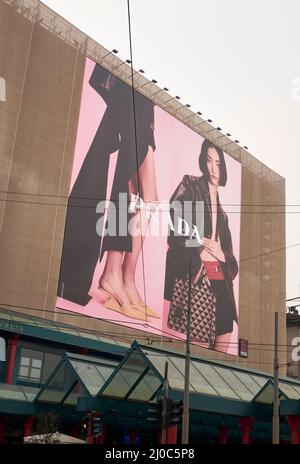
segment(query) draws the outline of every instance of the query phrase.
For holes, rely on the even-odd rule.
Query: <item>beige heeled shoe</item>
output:
[[[138,303],[133,303],[134,306],[142,311],[142,312],[147,314],[147,316],[160,319],[161,316],[156,312],[148,306],[142,301]]]
[[[140,320],[144,322],[150,322],[145,313],[144,313],[137,307],[135,305],[122,303],[122,300],[118,297],[109,283],[103,278],[101,285],[99,282],[98,290],[104,293],[107,297],[106,301],[103,304],[105,308],[115,311],[129,318]],[[109,288],[109,291],[107,288],[103,288],[103,282],[105,286]]]

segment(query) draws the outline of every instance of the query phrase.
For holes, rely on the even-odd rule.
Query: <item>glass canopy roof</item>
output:
[[[292,384],[294,383],[279,382],[279,391],[281,398],[286,399],[291,399],[300,400],[300,385]],[[253,400],[253,402],[267,404],[271,405],[273,402],[274,392],[274,388],[273,381],[269,379],[265,386],[258,393]]]
[[[34,388],[34,387],[14,385],[8,384],[0,383],[0,399],[3,400],[16,400],[29,402],[33,402],[35,398],[40,390],[39,388]]]
[[[129,347],[129,345],[120,341],[113,337],[107,337],[98,335],[97,333],[82,329],[78,329],[75,327],[67,324],[59,323],[55,321],[44,319],[26,314],[18,313],[13,311],[9,311],[3,308],[0,308],[0,319],[8,323],[15,324],[23,324],[32,326],[37,328],[50,330],[56,332],[56,333],[72,335],[78,337],[92,340],[98,342],[103,342],[124,347]],[[2,325],[0,325],[0,330],[3,326],[5,329],[5,326],[2,322]]]
[[[96,396],[99,390],[111,375],[119,363],[115,361],[104,359],[66,353],[56,368],[50,376],[47,382],[35,399],[39,402],[56,403],[76,406],[78,396]]]
[[[165,362],[168,361],[168,376],[169,388],[177,390],[184,390],[185,359],[182,354],[143,346],[135,342],[128,356],[124,359],[108,381],[103,386],[98,393],[97,397],[110,397],[126,399],[141,399],[147,402],[155,397],[157,392],[163,385]],[[267,390],[263,395],[264,390],[270,382],[271,376],[265,373],[253,372],[249,370],[227,365],[221,362],[217,362],[196,357],[192,357],[190,367],[190,392],[228,399],[249,402],[255,401],[270,404],[270,395]],[[300,383],[283,379],[280,383],[280,390],[286,399],[300,399]],[[258,398],[260,391],[262,396]]]
[[[168,380],[170,389],[180,391],[184,390],[185,359],[182,353],[163,350],[141,345],[134,341],[130,350],[120,363],[102,358],[96,358],[66,353],[37,396],[35,401],[76,406],[78,397],[111,398],[125,400],[133,400],[146,402],[154,400],[163,386],[165,365],[168,361]],[[228,365],[224,363],[193,356],[190,365],[190,392],[205,398],[209,396],[221,399],[241,401],[249,403],[256,403],[271,404],[273,400],[273,391],[272,376],[268,374]],[[279,388],[284,399],[300,399],[300,382],[290,380],[286,378],[280,378]]]

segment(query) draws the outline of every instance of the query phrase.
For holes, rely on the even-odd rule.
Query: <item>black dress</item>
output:
[[[108,250],[131,251],[132,247],[131,236],[108,236],[102,237],[97,234],[96,225],[99,216],[96,212],[96,205],[105,199],[107,186],[109,162],[109,155],[118,149],[118,156],[110,200],[114,201],[118,210],[119,193],[128,193],[128,183],[144,160],[150,145],[155,151],[154,130],[154,104],[138,92],[133,93],[132,88],[100,66],[96,64],[89,83],[107,103],[107,108],[83,163],[68,200],[68,204],[58,290],[58,296],[82,305],[86,304],[90,299],[88,294],[97,261],[102,259],[104,252]]]

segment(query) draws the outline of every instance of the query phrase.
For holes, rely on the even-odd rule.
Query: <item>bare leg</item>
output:
[[[138,210],[132,221],[133,226],[135,225],[139,226],[140,233],[132,237],[132,252],[125,252],[122,269],[123,273],[123,282],[124,288],[131,302],[134,303],[141,302],[142,299],[135,285],[135,277],[136,267],[148,226],[149,220],[146,216],[146,210]],[[144,202],[153,202],[157,201],[156,179],[155,172],[155,168],[153,156],[153,149],[149,146],[148,152],[144,161],[139,169],[139,186],[141,191],[140,194]],[[133,186],[133,180],[129,185]]]
[[[130,302],[126,292],[123,287],[122,268],[123,252],[117,251],[108,251],[105,265],[104,270],[100,278],[99,282],[99,286],[106,290],[110,293],[112,288],[120,304],[130,304]]]

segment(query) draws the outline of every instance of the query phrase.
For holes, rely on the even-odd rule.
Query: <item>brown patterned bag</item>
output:
[[[190,336],[191,340],[201,343],[208,343],[209,348],[213,349],[215,342],[216,297],[215,294],[211,291],[208,278],[203,265],[202,275],[196,284],[191,283],[191,319]],[[167,326],[171,329],[181,333],[186,333],[187,319],[187,314],[189,302],[189,275],[184,278],[175,278],[175,282],[168,317]]]

